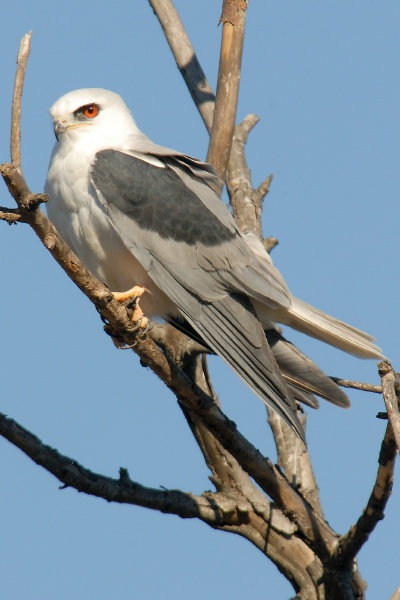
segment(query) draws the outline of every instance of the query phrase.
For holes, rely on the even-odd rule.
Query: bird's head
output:
[[[68,140],[74,144],[80,141],[94,149],[105,146],[117,148],[121,146],[121,140],[126,140],[130,137],[143,135],[137,127],[129,110],[120,96],[113,92],[99,88],[86,88],[70,92],[63,96],[51,107],[50,112],[53,121],[55,135],[59,143],[63,144]]]

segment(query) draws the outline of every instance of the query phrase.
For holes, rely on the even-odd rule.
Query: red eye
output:
[[[97,116],[99,112],[99,108],[96,104],[92,104],[83,108],[82,111],[83,115],[88,118],[93,118]]]

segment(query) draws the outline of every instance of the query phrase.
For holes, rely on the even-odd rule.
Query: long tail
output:
[[[287,310],[284,318],[281,322],[297,330],[329,344],[346,352],[362,358],[383,358],[381,350],[378,346],[374,344],[375,339],[362,331],[347,324],[309,305],[297,298],[293,297],[291,307]]]

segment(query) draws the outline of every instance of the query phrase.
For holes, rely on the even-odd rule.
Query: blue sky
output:
[[[247,156],[256,185],[271,172],[275,177],[264,209],[264,233],[280,239],[272,257],[295,295],[376,336],[397,370],[399,329],[398,309],[399,205],[398,199],[400,6],[397,1],[264,2],[249,4],[238,119],[253,111],[262,119],[249,139]],[[1,409],[48,443],[93,470],[116,477],[120,466],[128,467],[132,478],[146,485],[171,487],[199,493],[210,487],[207,470],[172,395],[128,352],[117,351],[103,332],[97,312],[66,277],[27,227],[0,225],[1,331]],[[2,492],[0,498],[2,540],[0,574],[4,599],[137,598],[211,599],[255,597],[288,598],[293,592],[272,565],[245,540],[209,529],[205,525],[132,507],[108,504],[69,489],[60,491],[58,482],[5,441],[0,439]],[[157,142],[203,158],[207,149],[207,136],[147,0],[89,3],[16,0],[0,20],[1,76],[0,163],[8,160],[9,117],[16,56],[21,36],[32,28],[33,39],[23,103],[22,144],[24,174],[33,192],[42,191],[54,138],[47,110],[61,94],[80,87],[104,87],[122,94],[141,128]],[[352,408],[346,412],[326,404],[308,417],[308,438],[327,519],[338,532],[345,532],[365,507],[374,481],[384,424],[374,417],[384,407],[379,397],[350,391]],[[368,600],[388,599],[398,585],[399,493],[396,482],[386,515],[359,556],[360,572],[369,583]],[[273,460],[275,455],[262,404],[230,372],[218,358],[209,361],[224,408],[245,435]],[[215,90],[220,38],[218,1],[175,1],[208,78]],[[375,362],[358,360],[291,331],[289,337],[331,374],[378,384]],[[4,187],[0,204],[11,204]]]

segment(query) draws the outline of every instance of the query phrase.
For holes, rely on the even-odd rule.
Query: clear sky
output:
[[[238,119],[253,111],[262,118],[248,143],[248,159],[256,185],[271,172],[275,176],[264,210],[264,232],[281,240],[272,257],[295,295],[376,336],[385,353],[399,370],[399,194],[398,190],[400,5],[398,1],[355,0],[278,2],[252,0],[249,4]],[[119,466],[127,467],[132,478],[144,484],[200,493],[210,487],[206,467],[172,395],[128,352],[117,351],[103,332],[97,312],[55,264],[28,227],[0,225],[1,411],[14,418],[46,442],[95,471],[117,478]],[[200,522],[185,521],[139,508],[115,505],[66,489],[7,442],[0,439],[2,491],[0,497],[1,558],[0,563],[1,596],[6,600],[141,598],[207,599],[289,598],[293,590],[258,550],[242,539],[211,530]],[[22,143],[24,173],[33,192],[42,192],[54,138],[47,110],[62,94],[80,87],[104,87],[122,94],[141,128],[158,143],[205,158],[208,137],[174,62],[159,25],[146,0],[89,3],[16,0],[3,8],[0,23],[1,72],[0,119],[0,163],[8,160],[9,117],[16,56],[22,35],[32,28],[33,40],[23,104]],[[380,397],[350,391],[352,409],[344,411],[326,404],[308,417],[308,440],[327,518],[335,529],[343,533],[358,518],[371,493],[385,423],[374,417],[384,407]],[[397,480],[386,515],[359,556],[360,572],[369,583],[368,600],[388,599],[399,584],[400,495]],[[274,460],[274,448],[262,404],[216,357],[210,363],[223,408],[252,442]],[[221,28],[217,28],[221,1],[175,1],[210,82],[215,89]],[[356,359],[287,330],[288,336],[332,375],[378,383],[376,363]],[[3,187],[0,204],[12,204]]]

